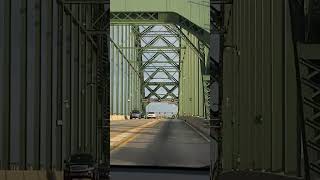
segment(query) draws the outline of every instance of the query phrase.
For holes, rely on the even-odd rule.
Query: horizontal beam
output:
[[[297,46],[299,52],[299,56],[303,58],[303,59],[314,60],[319,60],[320,63],[320,44],[306,44],[298,43]]]
[[[211,0],[210,3],[211,5],[218,4],[233,4],[233,0]]]
[[[149,47],[118,47],[121,49],[143,49],[141,50],[149,49],[147,50],[152,49],[162,49],[166,50],[170,49],[168,50],[172,49],[173,50],[186,49],[185,45],[184,47],[178,47],[162,46],[151,46]]]
[[[170,12],[110,12],[111,16],[110,21],[112,25],[121,24],[137,24],[141,25],[146,24],[153,24],[151,25],[160,24],[172,24],[177,25],[190,32],[196,36],[197,38],[203,42],[208,45],[210,44],[210,32],[198,26],[187,19],[183,17],[176,13]]]
[[[177,85],[178,87],[179,83],[180,82],[145,82],[144,85],[150,85],[148,86],[153,85]]]
[[[180,100],[177,98],[172,99],[170,98],[164,98],[166,99],[161,99],[161,102],[167,102],[170,103],[177,102]],[[141,101],[145,102],[159,102],[159,99],[148,99],[146,98]]]
[[[105,1],[99,0],[101,1],[97,0],[66,0],[68,1],[63,1],[64,4],[110,4],[110,0],[103,0]]]

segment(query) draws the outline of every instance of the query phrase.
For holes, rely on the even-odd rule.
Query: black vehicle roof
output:
[[[71,156],[71,157],[76,156],[89,156],[94,157],[89,153],[76,153],[72,155]]]
[[[72,155],[71,155],[70,159],[72,160],[70,161],[84,160],[88,161],[92,161],[94,159],[92,155],[87,153],[77,153]]]

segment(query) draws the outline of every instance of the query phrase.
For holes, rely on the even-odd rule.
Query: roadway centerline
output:
[[[161,121],[157,119],[152,121],[151,121],[147,123],[137,127],[129,130],[114,137],[110,139],[110,150],[111,152],[116,149],[119,148],[132,140],[145,128],[147,127],[151,127],[155,125]]]

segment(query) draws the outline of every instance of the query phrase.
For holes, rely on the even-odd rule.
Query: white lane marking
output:
[[[210,139],[205,135],[201,132],[186,121],[184,121],[187,125],[193,129],[193,130],[201,136],[208,142],[210,142]]]

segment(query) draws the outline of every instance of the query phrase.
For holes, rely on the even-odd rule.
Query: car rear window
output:
[[[153,112],[147,112],[150,114],[156,114]]]

